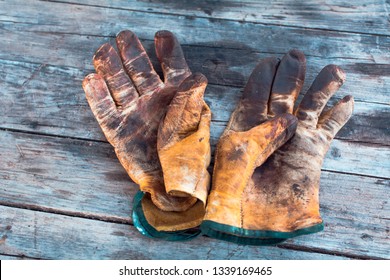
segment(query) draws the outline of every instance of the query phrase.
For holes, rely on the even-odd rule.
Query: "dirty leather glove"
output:
[[[162,237],[169,240],[182,240],[194,237],[200,233],[199,229],[190,229],[201,225],[205,212],[205,208],[210,182],[210,175],[207,170],[210,163],[210,131],[211,111],[202,98],[207,84],[207,79],[201,74],[194,74],[189,77],[180,85],[176,94],[169,106],[166,115],[160,123],[157,138],[157,149],[162,169],[166,192],[175,197],[188,198],[188,203],[192,207],[188,210],[167,212],[160,209],[155,205],[149,194],[138,193],[134,201],[133,218],[139,230],[150,237]]]
[[[203,102],[203,92],[207,82],[202,75],[191,75],[180,46],[174,35],[167,31],[158,31],[155,36],[155,48],[164,76],[163,82],[155,71],[144,48],[135,34],[130,31],[121,31],[116,38],[119,55],[111,45],[105,44],[98,49],[93,59],[96,73],[88,75],[82,83],[89,104],[107,139],[114,148],[119,160],[133,181],[139,185],[141,192],[134,198],[133,221],[136,227],[145,235],[169,239],[184,239],[196,236],[196,232],[187,233],[187,229],[197,226],[203,218],[205,198],[203,193],[208,190],[208,182],[204,179],[200,182],[195,180],[205,173],[209,157],[209,151],[205,147],[197,156],[203,160],[201,164],[194,165],[195,158],[186,159],[187,153],[183,159],[183,166],[187,166],[190,173],[194,174],[193,181],[188,180],[186,190],[181,186],[181,182],[171,182],[171,177],[167,178],[169,184],[164,184],[163,171],[159,160],[157,148],[157,136],[160,123],[167,111],[169,104],[179,91],[177,98],[203,104],[201,108],[184,108],[198,114],[198,118],[187,115],[180,116],[171,109],[171,115],[178,118],[174,120],[167,115],[162,130],[169,128],[171,122],[180,120],[181,124],[175,126],[181,133],[178,138],[176,130],[172,134],[173,138],[163,140],[161,145],[175,145],[192,132],[196,132],[195,121],[202,122],[204,128],[200,134],[204,138],[204,142],[196,142],[206,147],[208,143],[207,124],[210,112]],[[159,214],[149,216],[158,220],[149,220],[148,215],[144,216],[142,202],[148,203],[148,213],[155,212]],[[180,126],[188,120],[191,127]],[[166,219],[170,224],[162,224],[160,219]],[[171,186],[167,191],[165,185]]]
[[[353,97],[346,96],[329,110],[323,112],[324,107],[330,98],[344,82],[345,76],[342,70],[334,65],[328,65],[319,74],[306,94],[295,112],[298,122],[296,133],[289,141],[276,151],[261,165],[256,162],[255,169],[246,167],[255,152],[248,151],[246,142],[251,138],[237,139],[235,143],[228,139],[231,130],[249,134],[250,128],[265,121],[267,118],[293,112],[294,104],[304,82],[306,62],[304,55],[300,51],[292,50],[284,56],[280,62],[276,59],[265,59],[256,67],[249,80],[242,99],[218,145],[211,193],[209,197],[205,219],[201,226],[204,233],[212,237],[243,244],[264,245],[277,243],[291,237],[321,231],[323,226],[319,211],[319,189],[321,168],[324,157],[334,136],[350,117],[353,109]],[[266,143],[274,138],[264,133],[262,141]]]

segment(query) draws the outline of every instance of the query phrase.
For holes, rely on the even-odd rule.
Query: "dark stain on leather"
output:
[[[275,138],[276,133],[278,129],[278,125],[272,125],[272,127],[271,131],[267,134],[265,135],[265,139],[271,139]],[[280,136],[276,139],[274,139],[276,140],[272,142],[278,142],[276,141],[280,140],[278,141],[283,140],[281,139],[279,140],[280,137]],[[272,144],[274,143],[269,143]]]
[[[109,130],[114,131],[119,127],[122,121],[122,119],[118,118],[111,118],[107,123],[106,125]]]
[[[244,150],[241,148],[236,149],[238,148],[235,149],[231,151],[227,154],[227,159],[230,161],[236,161],[241,160],[244,154]]]
[[[299,107],[303,110],[315,111],[319,111],[323,106],[324,100],[323,102],[324,96],[323,98],[324,93],[329,96],[330,95],[329,86],[333,82],[339,83],[340,87],[343,84],[345,77],[342,76],[343,71],[339,67],[335,65],[328,65],[322,69],[300,103]],[[306,118],[305,114],[298,114],[302,117]]]
[[[278,115],[284,113],[288,113],[289,111],[289,105],[284,101],[278,101],[276,102],[272,102],[272,112],[274,115]]]
[[[292,189],[295,196],[296,197],[298,197],[300,199],[304,199],[305,192],[300,185],[295,183],[295,184],[292,185]]]

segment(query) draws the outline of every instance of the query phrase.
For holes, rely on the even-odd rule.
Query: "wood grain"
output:
[[[8,61],[2,60],[0,64],[0,82],[2,83],[4,92],[0,103],[4,108],[0,113],[0,127],[80,138],[106,141],[86,101],[85,95],[81,87],[82,78],[90,71],[69,67],[63,67],[23,62]],[[353,117],[340,132],[336,138],[344,140],[383,144],[387,145],[390,141],[390,129],[388,121],[390,114],[390,106],[386,104],[359,101],[358,94]],[[206,90],[205,99],[210,106],[213,114],[212,118],[215,129],[221,129],[225,126],[241,95],[241,89],[234,86],[224,86],[210,84]],[[373,97],[352,87],[359,86],[353,81],[346,84],[332,99],[332,103],[348,93],[360,93],[363,99],[374,99]],[[378,96],[387,94],[387,90],[384,85],[379,84],[374,80],[369,81]],[[309,77],[305,89],[310,85]],[[211,76],[215,73],[204,71]],[[195,67],[194,71],[202,70]],[[196,62],[195,58],[189,62]],[[367,82],[361,85],[367,86]],[[213,138],[217,141],[217,135]]]
[[[325,170],[329,170],[342,172],[372,176],[382,178],[390,178],[390,163],[388,159],[390,156],[390,149],[385,146],[365,144],[361,143],[347,142],[335,139],[332,144],[324,162],[323,167]],[[211,139],[212,148],[213,150],[218,140],[226,125],[225,123],[217,122],[213,122],[211,125]],[[4,143],[12,144],[12,138],[6,133],[2,132],[1,135],[5,135],[10,139],[5,138]],[[87,129],[85,123],[80,129]],[[364,162],[360,162],[362,157],[364,158]],[[110,149],[112,148],[107,143],[107,147]],[[97,124],[95,123],[96,129],[99,129]],[[102,145],[99,143],[94,143],[97,145]],[[17,152],[17,151],[14,147],[14,151]],[[91,121],[95,122],[93,119]]]
[[[98,37],[68,34],[56,34],[36,33],[14,30],[16,24],[8,31],[4,29],[0,31],[4,38],[0,43],[0,58],[4,61],[10,61],[15,64],[19,62],[23,65],[27,62],[38,64],[29,66],[38,69],[42,65],[40,70],[44,70],[46,66],[65,66],[65,71],[73,71],[73,75],[80,71],[80,76],[85,75],[93,71],[92,64],[92,56],[99,46],[107,42],[115,44],[112,37]],[[260,59],[271,56],[281,56],[294,46],[285,44],[285,49],[270,53],[262,51],[261,47],[255,48],[246,47],[240,43],[226,43],[225,47],[217,48],[210,46],[182,46],[185,56],[193,72],[201,72],[208,77],[210,84],[231,86],[242,88],[245,84],[250,74]],[[365,58],[319,57],[315,56],[305,48],[305,44],[299,47],[308,57],[306,81],[304,91],[309,87],[314,78],[326,64],[337,64],[347,72],[347,81],[337,96],[340,97],[348,93],[352,93],[356,100],[389,104],[390,100],[387,90],[390,85],[390,64],[378,64]],[[152,58],[155,65],[157,64],[153,52],[153,41],[143,39],[142,41]],[[378,47],[374,44],[367,46],[373,49]],[[16,81],[24,82],[28,79],[23,80],[17,77]],[[16,45],[12,42],[22,42],[26,43]],[[262,46],[272,43],[263,42]]]
[[[2,92],[0,106],[0,259],[27,258],[70,259],[174,259],[179,257],[185,259],[307,259],[390,258],[390,226],[388,196],[390,185],[390,129],[388,120],[390,116],[390,56],[389,1],[376,0],[352,2],[326,0],[317,5],[298,1],[222,1],[156,1],[60,0],[38,1],[6,0],[0,2],[0,78]],[[81,83],[84,76],[92,71],[92,55],[99,46],[107,42],[114,43],[115,34],[124,29],[132,29],[140,37],[155,65],[153,38],[156,30],[165,29],[173,31],[183,45],[184,54],[193,72],[202,72],[210,80],[205,99],[214,112],[211,132],[213,149],[240,96],[240,92],[259,59],[273,55],[280,57],[291,48],[299,48],[307,55],[308,63],[304,92],[321,68],[330,63],[339,64],[347,74],[347,82],[329,103],[351,93],[356,99],[355,114],[333,142],[325,160],[321,180],[321,211],[326,229],[321,233],[292,239],[278,247],[260,248],[231,244],[205,238],[200,238],[187,243],[169,243],[143,238],[133,227],[131,217],[132,199],[138,187],[132,183],[116,158],[112,148],[106,141],[86,102]]]
[[[345,259],[347,258],[312,252],[306,252],[275,247],[251,247],[221,242],[208,238],[202,237],[186,243],[165,241],[146,238],[142,236],[131,226],[124,224],[111,223],[34,211],[0,206],[1,215],[0,220],[0,233],[7,236],[4,243],[0,244],[0,253],[18,255],[24,255],[36,258],[59,259],[128,259],[132,260],[141,259]]]
[[[23,260],[27,259],[29,260],[34,258],[30,258],[23,256],[16,256],[8,255],[0,254],[0,260]]]
[[[3,143],[0,154],[3,159],[0,164],[2,188],[1,200],[5,204],[17,205],[21,204],[28,208],[38,208],[42,210],[56,212],[60,211],[70,212],[74,215],[104,219],[108,215],[112,221],[130,222],[132,199],[139,188],[130,179],[118,161],[111,145],[104,143],[85,141],[19,133],[11,133],[2,131],[0,133]]]
[[[262,52],[273,53],[284,53],[293,48],[302,49],[303,52],[314,56],[332,58],[340,57],[365,59],[376,63],[389,63],[390,59],[387,54],[390,43],[390,37],[386,36],[355,33],[345,33],[333,31],[269,25],[265,26],[260,24],[204,18],[163,14],[153,14],[142,12],[117,9],[108,9],[103,7],[72,5],[65,3],[30,1],[27,6],[23,0],[8,1],[0,1],[0,9],[9,11],[4,15],[0,15],[1,31],[8,35],[3,37],[2,45],[14,46],[8,49],[12,52],[20,47],[14,44],[16,31],[22,31],[34,33],[20,41],[31,48],[48,49],[55,49],[62,58],[66,59],[69,52],[62,56],[63,47],[67,47],[63,40],[67,34],[86,35],[89,39],[93,36],[114,36],[120,31],[126,29],[134,29],[139,38],[153,40],[154,35],[157,30],[166,29],[175,33],[182,44],[189,45],[198,45],[225,48],[236,48],[255,49]],[[38,33],[55,38],[55,44],[50,45],[35,43],[33,36]]]
[[[329,0],[318,2],[304,2],[292,0],[282,1],[263,1],[253,0],[240,2],[233,0],[223,1],[223,3],[217,1],[211,2],[206,0],[193,2],[189,0],[179,1],[172,0],[163,2],[163,6],[159,0],[137,1],[130,1],[122,0],[116,1],[102,0],[98,1],[90,0],[85,0],[81,3],[73,0],[49,0],[49,2],[66,2],[78,5],[86,5],[120,9],[122,10],[141,11],[152,13],[162,13],[188,16],[193,17],[202,17],[215,19],[232,20],[242,22],[249,22],[269,25],[288,26],[292,26],[306,28],[322,29],[375,34],[389,34],[389,13],[390,5],[388,1],[375,0],[367,1],[357,1],[349,2],[334,0]]]
[[[32,209],[47,212],[113,222],[131,224],[132,199],[138,187],[132,183],[116,158],[109,144],[82,140],[51,137],[3,131],[0,135],[0,142],[5,144],[0,147],[0,155],[5,161],[0,163],[0,176],[2,183],[0,190],[0,204],[15,207]],[[321,209],[326,228],[322,233],[295,239],[288,242],[289,245],[299,245],[300,250],[330,250],[346,255],[375,258],[388,258],[389,248],[384,244],[390,244],[389,239],[390,222],[388,218],[389,208],[387,194],[390,184],[390,179],[373,178],[323,171],[321,179]],[[337,161],[338,171],[349,164],[344,158],[345,153],[361,151],[362,147],[357,145],[350,147],[352,151],[336,144],[335,148],[342,149],[338,158],[333,160],[329,154],[323,167],[332,169],[332,162]],[[374,149],[365,151],[380,162],[385,162],[388,156]],[[361,162],[359,168],[370,170],[371,162]],[[355,162],[363,152],[357,152]],[[352,163],[351,168],[357,165]]]

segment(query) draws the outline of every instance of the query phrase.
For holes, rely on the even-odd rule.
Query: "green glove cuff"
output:
[[[156,238],[165,240],[170,241],[183,241],[190,240],[198,236],[201,232],[199,228],[177,231],[158,231],[148,223],[146,219],[142,208],[141,201],[145,193],[140,190],[135,196],[133,200],[133,214],[132,212],[133,223],[137,230],[143,235],[152,238]]]
[[[289,238],[295,237],[301,235],[309,234],[318,232],[323,230],[324,227],[322,223],[309,227],[290,232],[265,231],[263,230],[250,230],[236,227],[207,220],[201,224],[201,228],[202,234],[215,238],[222,240],[236,243],[240,244],[251,245],[256,245],[260,246],[277,244],[282,242]]]

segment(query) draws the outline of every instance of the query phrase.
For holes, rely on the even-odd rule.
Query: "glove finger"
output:
[[[111,142],[110,139],[111,131],[115,130],[119,125],[121,121],[120,115],[112,98],[108,88],[104,80],[100,75],[96,74],[91,74],[84,78],[83,87],[86,94],[87,100],[91,108],[94,115],[101,127],[107,138],[107,140]]]
[[[207,105],[203,99],[204,91],[207,84],[207,78],[201,74],[197,73],[190,76],[179,86],[178,91],[171,103],[164,119],[160,124],[158,133],[157,146],[158,153],[163,173],[165,188],[169,195],[194,197],[206,204],[210,180],[210,176],[207,170],[210,160],[210,126],[211,112]]]
[[[158,31],[155,35],[155,44],[156,54],[161,64],[162,69],[164,76],[164,82],[170,85],[177,86],[187,77],[192,74],[187,64],[181,47],[177,39],[174,34],[165,30],[161,30],[163,31]]]
[[[268,58],[262,60],[253,71],[244,89],[242,97],[231,118],[228,128],[237,131],[246,131],[258,125],[267,119],[268,103],[274,77],[279,64],[279,59],[275,58]]]
[[[158,135],[158,149],[162,149],[164,146],[173,141],[178,141],[183,138],[185,138],[188,134],[196,131],[200,120],[203,107],[203,97],[205,89],[207,85],[207,79],[204,75],[197,73],[190,76],[179,86],[178,91],[168,108],[165,118],[160,124]]]
[[[318,118],[326,104],[332,95],[341,87],[345,80],[345,75],[342,69],[335,65],[328,65],[322,69],[303,98],[295,114],[299,120],[303,122],[307,125],[314,128],[317,126]]]
[[[155,71],[145,50],[141,43],[135,34],[130,31],[126,30],[122,31],[117,35],[116,40],[119,51],[120,56],[124,65],[125,69],[136,87],[139,94],[140,95],[153,92],[158,89],[163,87],[163,83],[158,75]]]
[[[109,89],[115,102],[118,106],[125,107],[129,105],[134,99],[138,97],[138,94],[131,80],[124,70],[122,66],[122,62],[119,56],[115,50],[111,45],[107,43],[100,47],[96,52],[93,59],[94,65],[96,72],[104,78]]]
[[[333,139],[339,130],[344,126],[351,116],[353,111],[354,104],[354,100],[352,96],[347,95],[335,105],[328,111],[323,113],[320,117],[318,123],[318,128],[320,132],[324,133],[329,142]]]
[[[306,67],[306,59],[303,53],[298,50],[290,50],[282,59],[275,76],[271,93],[269,104],[269,110],[268,114],[272,117],[284,113],[292,113],[294,108],[295,101],[298,96],[304,82]]]
[[[228,176],[221,181],[228,181],[230,185],[233,180],[227,178],[236,178],[239,186],[246,186],[245,178],[248,180],[252,175],[254,168],[259,166],[277,149],[281,146],[293,136],[296,130],[298,122],[297,118],[292,114],[284,113],[257,126],[245,132],[239,132],[229,131],[223,135],[217,145],[215,160],[215,166],[214,173],[216,177],[214,179],[220,176]],[[236,168],[245,169],[245,172],[238,172]],[[220,174],[216,171],[221,170]]]
[[[249,131],[250,137],[254,139],[257,143],[259,148],[260,154],[256,161],[255,166],[257,167],[263,164],[269,156],[291,138],[294,134],[296,130],[298,122],[297,118],[293,115],[286,113],[279,115],[276,117],[265,122]]]

